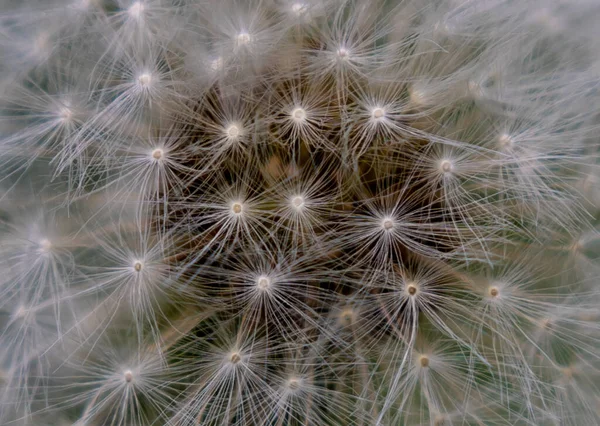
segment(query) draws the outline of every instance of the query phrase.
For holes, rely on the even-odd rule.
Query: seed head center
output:
[[[340,314],[340,318],[341,322],[345,325],[349,325],[353,322],[354,314],[353,310],[349,308],[343,310]]]
[[[418,290],[416,286],[412,283],[407,285],[406,290],[410,296],[414,296],[417,292]]]
[[[375,107],[372,112],[372,116],[373,118],[378,120],[384,117],[385,115],[385,111],[384,109],[380,107]]]
[[[62,121],[67,122],[71,120],[73,116],[73,112],[72,111],[69,107],[65,106],[64,106],[60,108],[59,116]]]
[[[299,196],[295,196],[291,201],[292,204],[294,208],[299,209],[301,209],[304,205],[305,201],[304,201],[303,197]]]
[[[227,134],[230,138],[234,139],[239,137],[240,133],[240,129],[239,128],[237,125],[232,125],[227,128]]]
[[[234,214],[238,215],[242,213],[243,207],[241,203],[237,202],[236,202],[232,204],[231,209],[232,210]]]
[[[249,33],[245,32],[242,32],[237,35],[237,41],[238,45],[246,45],[250,43],[251,39],[251,37]]]
[[[300,2],[298,2],[293,4],[292,3],[291,9],[295,14],[300,15],[305,12],[307,8],[305,4]]]
[[[345,60],[349,58],[350,54],[349,50],[343,47],[342,47],[337,50],[337,54],[340,59]]]
[[[132,17],[136,19],[140,17],[144,10],[144,6],[142,2],[139,1],[134,3],[130,6],[128,10],[128,14]]]
[[[258,288],[262,291],[264,291],[270,288],[271,284],[271,282],[269,278],[265,276],[262,276],[258,278],[257,283]]]
[[[505,133],[502,133],[498,138],[498,144],[501,149],[509,149],[513,147],[514,143],[514,142],[513,138],[509,135]]]
[[[440,167],[441,171],[445,173],[449,173],[453,170],[453,166],[451,162],[448,160],[442,160],[440,163]]]
[[[159,160],[163,157],[164,153],[163,149],[157,148],[152,151],[152,158],[156,159],[154,160]]]
[[[219,57],[210,61],[210,62],[209,66],[212,71],[217,71],[223,68],[223,59],[220,57]]]
[[[143,73],[138,77],[138,81],[141,86],[145,88],[149,87],[151,83],[152,77],[149,73]]]
[[[393,219],[389,218],[385,218],[382,222],[382,224],[381,224],[384,230],[389,231],[393,229],[394,227],[394,223]]]
[[[293,110],[291,114],[293,119],[297,122],[301,122],[305,121],[306,117],[306,111],[302,108],[298,107]]]
[[[234,352],[230,354],[229,361],[233,364],[235,365],[241,361],[241,357],[239,353],[238,352]]]
[[[41,240],[40,240],[38,244],[39,244],[40,251],[44,252],[48,252],[52,248],[52,244],[51,241],[45,238]]]
[[[300,380],[297,378],[293,377],[288,380],[288,388],[291,390],[295,390],[299,389],[300,385]]]

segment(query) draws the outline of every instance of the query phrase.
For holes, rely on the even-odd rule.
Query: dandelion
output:
[[[173,365],[174,373],[180,372],[188,376],[192,374],[193,381],[189,386],[190,398],[179,407],[174,417],[176,424],[191,425],[200,423],[215,424],[225,422],[232,417],[236,416],[244,422],[253,422],[262,411],[262,406],[259,395],[265,394],[268,387],[265,381],[263,364],[267,355],[265,343],[257,339],[250,333],[235,330],[235,324],[228,324],[220,334],[216,334],[203,341],[189,341],[184,344],[187,353],[185,358]],[[230,333],[228,327],[233,327],[233,334]]]
[[[0,8],[0,407],[0,424],[234,426],[555,425],[600,425],[598,371],[600,354],[598,264],[600,51],[596,29],[600,8],[594,1],[472,0],[5,0]]]
[[[75,407],[83,405],[83,412],[79,421],[84,423],[108,420],[113,425],[139,425],[144,424],[156,416],[160,417],[165,415],[174,393],[174,389],[162,383],[161,377],[165,374],[165,367],[160,356],[154,350],[155,346],[148,344],[139,348],[121,344],[118,339],[100,344],[102,351],[90,351],[85,342],[73,341],[77,351],[60,368],[61,385],[55,389],[56,395],[53,400],[54,406]]]

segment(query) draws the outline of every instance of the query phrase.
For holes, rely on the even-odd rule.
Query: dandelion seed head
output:
[[[292,207],[296,210],[302,210],[305,205],[305,199],[301,196],[298,195],[291,198],[290,203]]]
[[[385,118],[386,112],[384,108],[380,107],[376,107],[371,110],[371,116],[374,120],[379,121],[384,118]]]
[[[416,284],[412,282],[410,282],[406,284],[406,292],[407,292],[409,296],[415,296],[418,292],[418,288]]]
[[[241,135],[241,131],[238,125],[234,124],[232,124],[226,128],[226,136],[231,139],[237,139]]]
[[[156,148],[151,152],[151,156],[154,160],[158,160],[157,161],[162,159],[164,155],[164,153],[163,149],[159,148]]]
[[[427,93],[423,89],[418,87],[412,86],[409,90],[409,99],[412,104],[416,106],[423,106],[427,104],[428,102],[428,98]]]
[[[500,291],[499,291],[498,287],[495,286],[491,286],[488,290],[489,295],[493,298],[495,298],[499,296],[500,295]]]
[[[142,18],[141,17],[145,8],[144,4],[140,1],[136,1],[138,2],[134,2],[128,9],[127,12],[131,18],[136,19]]]
[[[271,287],[271,281],[269,277],[262,275],[258,277],[256,284],[258,289],[263,292],[268,291]]]
[[[338,317],[341,325],[346,326],[350,325],[354,322],[355,314],[354,310],[350,308],[346,308],[342,310],[341,310]]]
[[[347,48],[343,47],[339,47],[337,51],[337,55],[340,60],[348,60],[350,57],[350,52]]]
[[[64,105],[59,108],[59,110],[58,115],[60,120],[63,122],[67,123],[71,121],[73,117],[74,114],[72,110],[69,106],[65,105]]]
[[[301,15],[307,11],[307,5],[303,3],[299,2],[298,2],[291,4],[291,10],[294,14],[299,15]]]
[[[445,174],[450,173],[453,171],[454,167],[451,161],[446,159],[440,161],[439,166],[440,171]]]
[[[229,362],[234,365],[238,364],[242,359],[242,358],[239,352],[233,352],[229,354],[228,359]]]
[[[215,72],[220,70],[223,69],[224,63],[223,59],[222,57],[218,57],[209,61],[209,67],[211,71]]]
[[[231,204],[231,210],[234,215],[239,215],[243,213],[243,204],[239,202],[235,202]]]
[[[503,133],[498,136],[497,140],[498,146],[501,150],[508,150],[512,148],[514,144],[514,140],[513,139],[510,135],[506,133]]]
[[[291,113],[291,117],[294,122],[299,123],[306,121],[306,112],[303,108],[299,107],[296,107]]]
[[[14,311],[13,310],[12,316],[13,320],[22,320],[26,319],[30,311],[27,307],[21,304],[20,303]]]
[[[252,39],[251,35],[247,32],[243,31],[236,36],[236,41],[238,46],[243,46],[247,45],[251,43]]]
[[[493,0],[395,1],[297,0],[209,2],[186,0],[36,0],[8,0],[2,20],[1,56],[6,64],[0,122],[3,140],[0,209],[2,265],[6,272],[0,283],[0,311],[4,311],[0,377],[5,389],[0,424],[13,424],[29,413],[39,424],[37,409],[50,400],[58,423],[76,414],[79,424],[284,424],[288,423],[446,425],[456,422],[600,424],[596,410],[599,337],[596,288],[598,236],[597,107],[600,103],[595,0],[532,2]],[[55,3],[69,4],[65,20]]]
[[[301,387],[302,383],[302,379],[297,377],[291,377],[291,378],[287,380],[287,388],[291,391],[296,391]]]
[[[382,220],[381,224],[381,228],[382,226],[383,230],[390,232],[394,229],[395,225],[393,218],[390,217],[386,217]]]
[[[152,82],[152,75],[146,72],[139,75],[137,80],[140,87],[144,89],[148,89],[150,86]]]
[[[41,252],[46,253],[50,252],[52,248],[52,244],[50,240],[46,238],[42,238],[38,243],[40,253]]]

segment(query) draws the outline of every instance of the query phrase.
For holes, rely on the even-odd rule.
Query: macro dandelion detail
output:
[[[456,425],[591,426],[600,424],[600,140],[600,2],[590,0],[4,0],[0,12],[0,425],[85,426],[443,426]]]

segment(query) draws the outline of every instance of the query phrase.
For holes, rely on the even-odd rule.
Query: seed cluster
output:
[[[71,424],[81,426],[308,425],[591,425],[600,423],[600,298],[598,257],[600,194],[597,127],[600,122],[600,47],[595,28],[600,7],[589,0],[504,0],[141,0],[10,0],[0,7],[0,145],[0,424]]]

